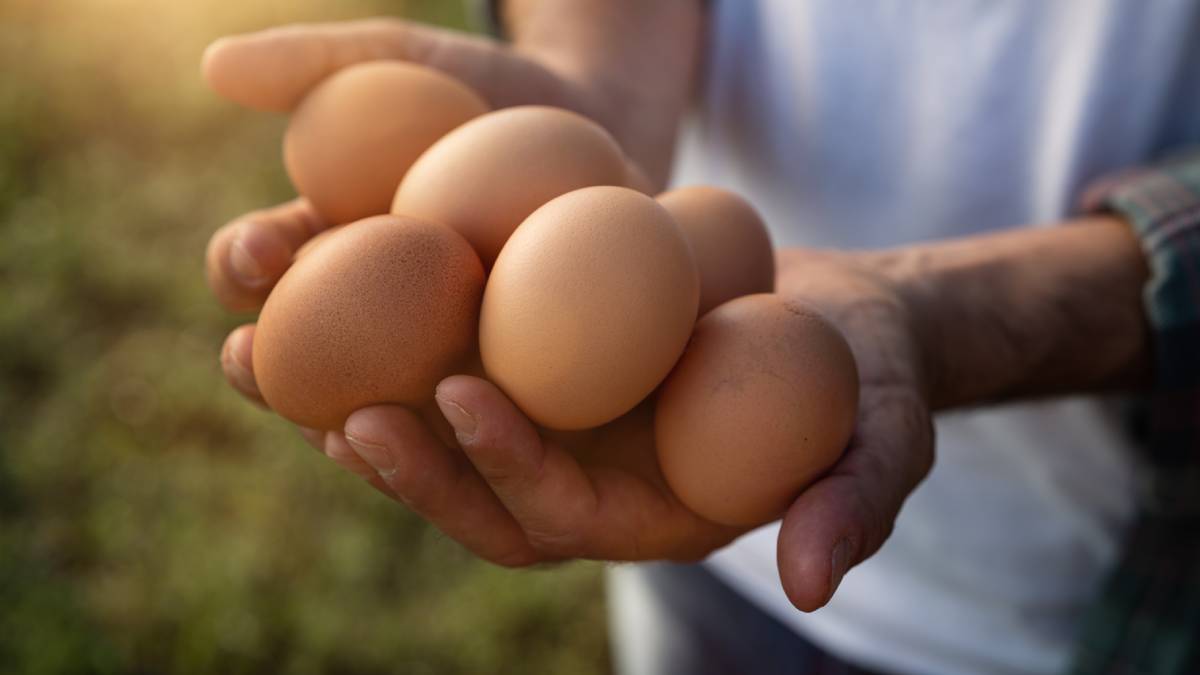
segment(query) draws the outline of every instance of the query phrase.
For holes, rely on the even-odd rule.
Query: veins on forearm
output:
[[[1147,271],[1135,239],[1118,220],[1099,218],[1060,227],[1032,229],[899,250],[890,264],[912,304],[930,386],[931,405],[943,408],[1058,394],[1126,389],[1144,384],[1149,376],[1148,340],[1140,295]]]

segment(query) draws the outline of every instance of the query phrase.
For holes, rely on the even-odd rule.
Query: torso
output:
[[[917,0],[759,0],[719,0],[713,5],[707,70],[700,105],[683,138],[675,183],[723,185],[745,194],[768,219],[776,244],[870,248],[1053,222],[1070,214],[1082,185],[1107,171],[1148,162],[1170,149],[1200,143],[1200,0],[1029,0],[936,2]],[[875,557],[849,574],[830,606],[809,616],[793,610],[781,591],[775,566],[774,526],[749,535],[710,559],[712,570],[805,636],[844,657],[876,668],[916,673],[1050,673],[1063,667],[1081,615],[1115,554],[1135,508],[1135,451],[1115,402],[1079,398],[949,415],[939,419],[936,468],[906,504],[891,539]]]

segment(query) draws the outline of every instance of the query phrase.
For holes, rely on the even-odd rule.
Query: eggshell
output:
[[[319,232],[296,249],[293,255],[293,262],[306,255],[318,246],[320,246],[337,232],[346,227],[346,225],[338,225]]]
[[[627,187],[587,187],[556,198],[537,210],[519,226],[497,259],[485,290],[480,327],[481,358],[488,374],[535,423],[555,429],[579,429],[599,426],[632,409],[662,381],[684,348],[694,322],[699,292],[698,274],[686,241],[668,213],[654,200]]]
[[[602,127],[584,117],[562,109],[539,106],[523,106],[496,111],[470,121],[446,135],[417,160],[400,185],[392,205],[392,212],[443,223],[461,233],[474,247],[488,269],[515,228],[536,209],[556,197],[581,187],[625,184],[625,159],[618,144]]]
[[[657,396],[655,435],[660,467],[669,485],[683,503],[698,514],[717,523],[742,526],[759,525],[780,516],[802,490],[837,461],[852,435],[858,399],[858,377],[854,357],[840,332],[810,308],[770,293],[741,297],[715,308],[698,322],[687,350]]]
[[[437,383],[473,352],[484,277],[480,261],[464,239],[446,227],[409,218],[377,215],[331,233],[292,264],[271,293],[258,320],[253,351],[253,367],[262,396],[275,411],[300,425],[320,429],[341,429],[348,414],[367,405],[389,402],[417,406],[430,401]]]
[[[768,232],[760,216],[746,200],[731,191],[709,186],[693,186],[676,189],[659,195],[657,199],[673,216],[689,240],[701,275],[700,315],[729,300],[746,295],[773,292],[775,279],[774,253]]]
[[[446,133],[488,110],[487,104],[467,86],[433,69],[396,61],[374,61],[342,69],[316,86],[295,110],[284,137],[284,164],[295,187],[323,217],[334,223],[345,223],[372,215],[386,214],[397,186],[417,157]]]

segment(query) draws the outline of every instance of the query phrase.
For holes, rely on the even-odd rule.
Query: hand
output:
[[[457,439],[436,408],[413,412],[396,406],[376,406],[354,413],[343,433],[303,432],[311,443],[391,497],[405,503],[485,559],[511,566],[574,557],[608,559],[697,559],[736,537],[741,531],[709,523],[682,507],[666,488],[653,457],[650,409],[646,405],[602,429],[574,434],[539,433],[493,385],[475,378],[454,377],[440,384],[438,404],[457,425]],[[882,281],[848,259],[795,251],[782,256],[780,290],[819,306],[843,330],[856,353],[864,379],[859,427],[851,450],[829,475],[804,494],[788,513],[780,539],[781,574],[790,597],[801,609],[813,609],[826,602],[843,570],[870,555],[883,541],[902,500],[928,468],[931,444],[927,411],[920,401],[902,305]],[[637,109],[606,93],[603,77],[589,85],[575,70],[480,39],[393,21],[288,28],[217,42],[206,55],[205,72],[214,89],[233,100],[258,109],[287,110],[328,73],[357,61],[382,58],[410,59],[445,70],[474,86],[495,106],[541,103],[571,108],[599,120],[644,166],[663,167],[666,161],[648,150],[662,145],[638,140],[673,128],[678,119],[620,113]],[[302,199],[239,218],[213,236],[208,253],[210,283],[223,303],[235,310],[257,309],[302,243],[327,226]],[[221,354],[226,376],[240,392],[261,402],[252,372],[253,324],[232,331]],[[815,265],[826,269],[826,274],[796,273]]]
[[[660,186],[664,180],[675,131],[682,107],[655,98],[663,94],[624,84],[637,79],[578,64],[558,52],[532,45],[519,50],[484,38],[395,20],[372,20],[339,24],[291,26],[217,40],[204,54],[203,76],[216,92],[235,102],[258,110],[289,111],[316,83],[337,70],[362,61],[384,59],[406,60],[439,69],[469,84],[496,108],[525,104],[542,104],[567,108],[593,118],[607,128],[635,161],[645,168]],[[234,312],[256,311],[289,264],[296,249],[327,225],[302,198],[269,210],[246,214],[220,229],[211,239],[207,253],[207,280],[220,301]]]
[[[796,608],[811,612],[829,601],[846,571],[874,554],[888,537],[903,502],[931,468],[933,457],[933,433],[925,371],[909,301],[894,279],[890,254],[844,253],[788,249],[778,255],[777,292],[814,306],[841,330],[856,357],[860,379],[860,402],[854,435],[844,455],[828,473],[801,493],[784,516],[778,540],[777,562],[784,590]]]
[[[536,429],[493,384],[471,376],[453,376],[439,383],[435,407],[414,411],[395,405],[376,405],[352,413],[341,433],[302,430],[308,441],[342,466],[358,474],[383,493],[404,504],[481,557],[501,565],[519,566],[570,558],[613,560],[673,559],[698,560],[744,531],[708,522],[685,508],[667,487],[659,469],[653,443],[653,401],[648,401],[605,427],[581,432],[558,432]],[[253,326],[242,326],[230,335],[221,356],[226,375],[239,391],[261,402],[252,372]]]
[[[1124,221],[1100,214],[1052,227],[1035,227],[910,246],[877,253],[840,253],[788,250],[779,257],[778,291],[815,305],[842,330],[856,356],[860,377],[859,419],[849,449],[830,473],[803,492],[784,516],[778,544],[778,564],[785,591],[798,609],[815,610],[831,596],[843,571],[872,555],[886,539],[903,502],[929,470],[934,455],[930,411],[988,402],[1084,391],[1122,390],[1145,385],[1151,371],[1142,295],[1148,274],[1140,243]]]
[[[439,406],[451,413],[470,409],[479,421],[471,432],[451,430],[437,407],[415,412],[396,406],[376,406],[354,413],[342,433],[301,430],[309,442],[386,494],[406,504],[479,555],[500,564],[523,565],[571,556],[614,560],[659,558],[696,559],[733,538],[739,532],[701,519],[684,508],[666,488],[652,451],[652,410],[645,405],[602,429],[572,434],[539,433],[493,385],[475,378],[455,377],[439,386]],[[610,76],[533,46],[520,52],[485,39],[389,20],[322,26],[292,27],[218,41],[206,53],[203,72],[212,87],[227,98],[256,109],[287,111],[327,74],[359,61],[386,58],[414,61],[446,71],[475,88],[495,107],[538,102],[573,109],[603,123],[641,164],[664,172],[670,145],[652,139],[673,137],[679,108],[648,101],[638,109],[639,92],[625,72]],[[210,285],[230,310],[257,310],[303,243],[328,226],[302,198],[280,206],[248,214],[221,229],[209,243],[207,267]],[[249,398],[263,405],[252,371],[253,324],[232,331],[222,351],[222,368],[232,385]]]
[[[744,532],[705,521],[683,507],[665,485],[654,456],[651,401],[601,429],[569,433],[538,430],[492,384],[474,377],[454,376],[439,385],[436,410],[412,411],[396,406],[374,406],[352,414],[343,433],[304,431],[311,444],[391,497],[407,505],[480,556],[506,566],[577,557],[611,560],[698,559]],[[813,610],[826,603],[846,570],[873,554],[885,540],[903,500],[927,472],[932,460],[932,429],[907,305],[886,274],[883,256],[839,254],[793,249],[780,254],[778,291],[817,307],[844,332],[856,356],[862,381],[859,420],[850,448],[833,469],[799,496],[784,518],[779,541],[779,569],[788,595],[800,610]],[[233,386],[254,399],[258,396],[250,368],[253,327],[245,326],[231,333],[222,356]]]

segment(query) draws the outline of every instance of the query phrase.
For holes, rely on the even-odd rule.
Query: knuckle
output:
[[[527,539],[534,550],[543,554],[566,557],[578,557],[583,550],[583,538],[579,529],[572,527],[565,527],[556,523],[539,523],[525,526]]]
[[[443,519],[445,512],[444,503],[440,496],[440,491],[437,486],[429,484],[419,480],[414,480],[403,472],[394,469],[379,472],[379,474],[395,493],[402,503],[411,509],[419,513],[428,520],[435,521]]]
[[[338,466],[361,477],[369,478],[375,475],[375,471],[360,458],[342,444],[336,443],[327,443],[323,453]]]
[[[455,486],[435,472],[413,469],[407,465],[399,466],[379,473],[392,489],[403,504],[433,523],[447,524],[461,521],[465,514],[464,506],[461,501],[455,498]]]
[[[577,498],[566,500],[556,500],[561,506],[550,513],[546,513],[535,519],[526,517],[522,523],[528,539],[534,549],[544,554],[565,557],[580,557],[596,549],[599,542],[603,540],[603,534],[591,532],[592,517],[595,507],[589,500]]]
[[[862,490],[855,490],[851,493],[849,501],[850,530],[847,534],[851,549],[855,554],[850,557],[856,562],[864,559],[876,552],[890,534],[893,528],[894,513]]]

